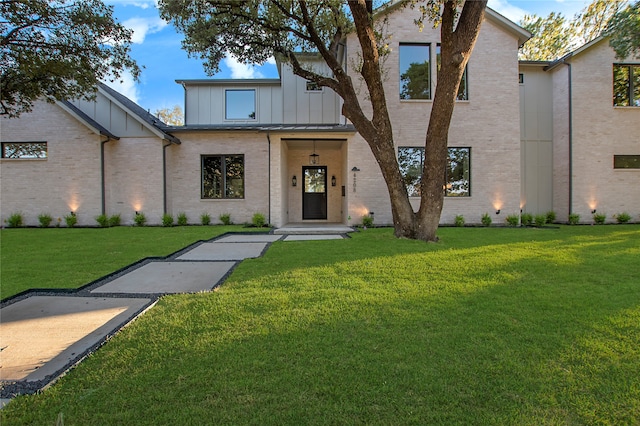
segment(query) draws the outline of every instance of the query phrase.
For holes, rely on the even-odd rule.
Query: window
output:
[[[470,148],[448,148],[448,157],[446,170],[445,187],[445,196],[452,197],[466,197],[470,196]],[[398,147],[398,160],[401,173],[410,197],[416,197],[420,196],[420,183],[424,160],[424,148],[420,147]]]
[[[431,99],[430,52],[430,44],[400,44],[399,48],[400,66],[400,99],[406,100],[411,99]]]
[[[311,92],[321,92],[323,88],[316,83],[317,82],[309,81],[310,80],[306,81],[306,91]]]
[[[519,73],[519,84],[524,84],[524,75],[523,73]]]
[[[2,158],[21,159],[43,159],[48,157],[47,149],[47,142],[2,142]]]
[[[201,158],[202,180],[201,199],[240,199],[244,198],[244,155],[203,155]]]
[[[225,118],[228,120],[256,120],[256,105],[255,90],[251,89],[249,90],[225,90]]]
[[[467,72],[467,68],[465,65],[465,69],[459,87],[457,96],[456,100],[469,100],[468,93],[468,83]],[[437,70],[440,71],[441,57],[441,48],[440,44],[437,44],[436,49],[436,54]]]
[[[640,169],[640,155],[614,155],[614,169]]]
[[[640,107],[640,64],[632,65],[628,65],[614,64],[613,69],[613,106],[627,106]]]

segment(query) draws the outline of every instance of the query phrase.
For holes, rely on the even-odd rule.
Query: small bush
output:
[[[256,227],[263,227],[266,225],[266,221],[265,216],[261,213],[255,213],[252,218],[252,224]]]
[[[606,214],[596,213],[594,214],[593,215],[593,219],[595,223],[600,225],[605,223],[606,219]]]
[[[77,215],[72,213],[70,214],[65,216],[64,219],[67,227],[70,228],[74,227],[77,223]]]
[[[521,222],[523,226],[531,226],[533,223],[533,215],[529,213],[522,213],[521,216]]]
[[[11,214],[7,220],[6,218],[6,222],[9,227],[14,228],[23,226],[23,216],[21,212],[18,212]]]
[[[185,226],[188,224],[188,220],[187,216],[185,212],[179,212],[177,218],[177,222],[178,226]]]
[[[206,226],[210,224],[211,220],[211,218],[209,214],[205,212],[206,213],[202,213],[200,217],[201,223],[204,226]]]
[[[481,221],[484,226],[490,226],[492,222],[492,220],[489,214],[487,213],[486,213],[482,215]]]
[[[120,214],[116,214],[109,217],[109,226],[111,227],[120,226],[121,224],[121,218]]]
[[[463,215],[456,215],[456,216],[454,220],[454,225],[457,227],[463,227],[465,223],[465,219],[464,219]]]
[[[43,213],[38,216],[39,224],[40,222],[40,227],[44,228],[49,227],[51,223],[53,220],[52,216],[49,214]]]
[[[172,227],[174,223],[174,219],[172,215],[167,213],[164,213],[162,217],[162,225],[165,227]]]
[[[134,224],[137,226],[143,226],[145,225],[147,220],[145,214],[142,212],[136,212],[134,218]]]
[[[577,225],[580,221],[580,215],[576,213],[571,213],[568,218],[568,223],[571,225]]]
[[[234,223],[231,220],[231,215],[228,213],[224,213],[219,216],[219,218],[223,225],[230,225]]]
[[[506,217],[506,221],[509,226],[518,226],[519,222],[519,216],[515,214],[511,215],[509,215]]]
[[[98,216],[95,219],[99,226],[105,228],[109,226],[109,219],[106,214],[102,214]]]
[[[544,214],[539,214],[534,216],[534,222],[536,227],[540,227],[544,226],[547,221],[547,216]]]
[[[375,218],[370,215],[364,215],[362,218],[362,224],[364,228],[368,228],[373,227],[374,219]]]
[[[554,223],[556,220],[556,216],[557,218],[555,211],[548,211],[546,214],[546,223]]]
[[[628,213],[624,212],[622,213],[620,213],[614,216],[616,219],[618,223],[626,223],[630,221],[631,220],[631,216]]]

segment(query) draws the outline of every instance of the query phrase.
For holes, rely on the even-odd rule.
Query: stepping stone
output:
[[[321,240],[330,240],[343,239],[343,236],[339,235],[333,235],[329,234],[321,235],[308,235],[292,234],[294,235],[289,235],[285,237],[284,241],[298,241]]]
[[[143,310],[153,300],[146,298],[117,298],[50,296],[33,296],[0,309],[2,320],[0,327],[2,342],[0,381],[32,381],[43,380],[49,375],[62,373],[65,369],[81,358],[84,353],[100,342],[109,334]]]
[[[214,242],[212,243],[204,243],[185,253],[176,259],[181,260],[218,261],[237,260],[242,260],[248,258],[253,258],[260,257],[268,243],[244,243],[240,244],[236,243]]]
[[[143,294],[166,293],[190,293],[211,290],[231,269],[236,262],[151,262],[111,281],[91,291],[91,293],[139,293]]]
[[[214,243],[229,242],[238,243],[261,242],[274,242],[281,239],[283,237],[280,235],[273,235],[257,234],[253,235],[239,234],[229,235],[214,241]]]

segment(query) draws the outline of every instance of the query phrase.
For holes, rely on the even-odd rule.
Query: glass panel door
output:
[[[303,167],[303,174],[304,179],[303,190],[303,220],[314,219],[327,219],[327,203],[326,188],[327,184],[326,175],[326,167],[317,167]]]

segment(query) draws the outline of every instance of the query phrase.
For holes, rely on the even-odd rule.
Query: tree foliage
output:
[[[618,58],[626,58],[633,55],[640,58],[640,1],[636,1],[634,4],[630,4],[625,8],[618,11],[609,22],[605,32],[610,38],[610,44],[615,51]]]
[[[123,71],[127,68],[136,79],[140,70],[129,54],[132,33],[114,20],[112,7],[106,6],[99,0],[30,0],[26,1],[2,0],[0,4],[0,44],[2,55],[0,66],[0,114],[17,117],[22,112],[30,111],[33,103],[37,99],[43,97],[50,101],[65,99],[91,97],[99,80],[120,78]]]
[[[421,183],[421,208],[414,214],[399,168],[384,88],[384,59],[389,50],[387,35],[379,24],[384,21],[389,3],[374,12],[371,1],[318,0],[311,2],[300,0],[250,0],[239,2],[224,0],[159,0],[162,17],[171,21],[186,36],[182,46],[191,54],[203,57],[206,71],[217,72],[220,61],[229,53],[242,62],[263,63],[272,55],[288,62],[296,75],[331,89],[344,100],[342,113],[354,126],[369,146],[378,163],[389,192],[396,236],[435,241],[444,197],[443,191],[449,126],[461,78],[479,32],[487,1],[444,0],[406,1],[402,5],[418,7],[422,13],[416,23],[420,26],[425,19],[433,19],[441,28],[441,53],[442,61],[425,143],[425,163]],[[344,43],[348,34],[357,39],[360,49],[356,71],[364,85],[364,94],[360,96],[343,62]],[[331,72],[325,73],[298,60],[297,52],[315,53]],[[366,115],[361,104],[362,99],[369,103],[372,113]]]
[[[166,124],[173,126],[182,126],[184,123],[184,114],[182,108],[178,105],[176,105],[172,108],[163,108],[155,111],[155,115]]]

